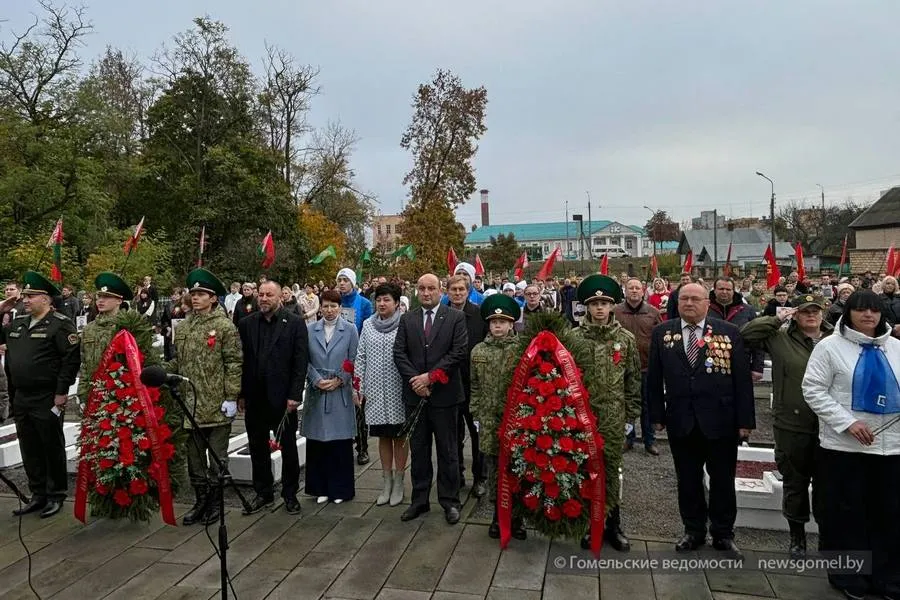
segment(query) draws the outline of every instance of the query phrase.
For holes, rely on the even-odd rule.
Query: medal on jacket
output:
[[[208,334],[207,344],[209,349],[213,349],[215,348],[216,340],[216,330],[211,330]]]
[[[621,350],[622,346],[619,342],[615,342],[612,346],[613,350],[612,359],[614,364],[617,365],[621,362],[622,355],[621,354]]]

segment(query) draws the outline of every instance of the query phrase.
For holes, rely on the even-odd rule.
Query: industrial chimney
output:
[[[482,226],[490,226],[489,209],[489,200],[488,196],[489,192],[487,189],[480,190],[481,202],[481,216]]]

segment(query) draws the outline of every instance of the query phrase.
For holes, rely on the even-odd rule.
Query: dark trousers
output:
[[[466,430],[468,429],[472,450],[472,470],[473,478],[476,483],[485,479],[483,458],[479,448],[479,432],[474,420],[473,416],[470,411],[470,404],[467,402],[459,406],[458,415],[458,426],[457,430],[458,450],[458,460],[460,475],[460,480],[464,479],[465,466],[464,463],[464,447]]]
[[[859,595],[867,593],[900,596],[900,497],[895,490],[900,479],[900,455],[885,456],[820,449],[820,464],[824,518],[820,525],[820,545],[822,551],[867,551],[872,553],[871,575],[827,573],[829,580],[840,588]]]
[[[647,372],[642,370],[641,379],[641,415],[640,419],[641,431],[645,447],[649,447],[655,443],[655,432],[653,426],[650,422],[649,399],[647,384]],[[632,446],[636,438],[636,428],[634,428],[625,440]]]
[[[356,449],[357,454],[368,451],[368,445],[369,429],[367,424],[364,410],[358,409],[356,412],[356,423],[357,431],[355,439]]]
[[[317,497],[325,496],[332,500],[341,500],[348,501],[353,499],[355,495],[354,468],[353,459],[353,441],[349,439],[343,440],[321,441],[307,439],[307,458],[305,484],[305,493]]]
[[[228,467],[228,455],[227,451],[232,425],[228,424],[207,427],[203,427],[198,430],[190,429],[186,445],[186,454],[189,478],[192,486],[198,488],[217,487],[219,470],[216,462],[209,454],[203,440],[207,443],[214,453],[222,462],[224,467]]]
[[[60,500],[65,498],[67,490],[67,475],[65,445],[62,426],[62,419],[51,412],[53,402],[52,395],[46,401],[30,399],[13,401],[13,415],[24,467],[28,479],[29,489],[34,497]]]
[[[710,523],[710,532],[714,539],[732,539],[736,512],[735,481],[737,453],[737,435],[716,439],[707,439],[696,423],[690,434],[684,437],[670,437],[669,441],[677,478],[679,510],[685,528],[685,532],[702,538],[706,535],[707,517]],[[710,483],[708,508],[706,500],[703,481],[704,477],[704,465],[709,475]]]
[[[270,432],[277,433],[283,418],[284,424],[278,442],[281,446],[282,466],[282,496],[287,499],[296,497],[299,490],[300,467],[296,443],[296,433],[298,425],[298,416],[296,411],[286,414],[284,409],[276,409],[263,400],[258,402],[248,402],[245,417],[245,423],[251,460],[253,484],[256,494],[265,499],[274,498],[274,479],[271,466],[271,451],[269,447]]]
[[[427,402],[410,437],[412,491],[411,504],[415,506],[428,506],[431,486],[434,473],[432,463],[432,439],[437,449],[437,487],[439,504],[446,509],[460,506],[459,497],[459,476],[457,434],[458,406],[436,407]],[[413,411],[414,407],[407,405],[408,414]]]
[[[822,521],[821,496],[818,477],[813,482],[819,450],[818,434],[794,432],[775,427],[773,430],[775,443],[775,460],[779,471],[783,477],[783,514],[787,520],[806,524],[810,519],[809,487],[812,482],[812,513],[817,522]]]

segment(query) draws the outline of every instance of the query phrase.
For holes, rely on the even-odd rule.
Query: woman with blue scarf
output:
[[[900,476],[900,340],[891,337],[892,326],[884,316],[882,300],[871,290],[859,290],[848,297],[834,334],[818,343],[811,354],[802,385],[805,400],[819,420],[820,460],[824,518],[820,526],[820,551],[871,553],[864,570],[871,575],[829,570],[828,581],[851,599],[862,599],[868,594],[900,600],[900,496],[897,492]]]

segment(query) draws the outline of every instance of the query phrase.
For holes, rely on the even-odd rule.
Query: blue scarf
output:
[[[894,373],[883,351],[874,345],[864,343],[854,371],[852,386],[852,410],[876,414],[891,414],[900,412],[900,386]]]

